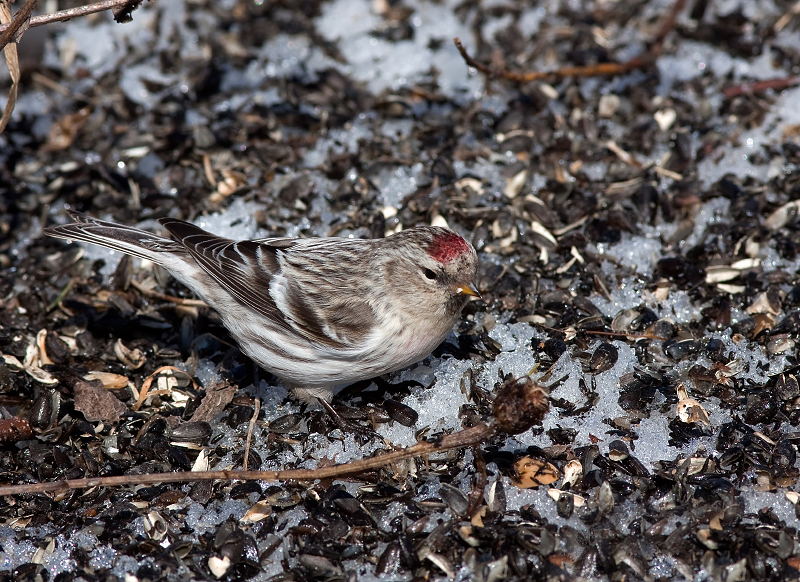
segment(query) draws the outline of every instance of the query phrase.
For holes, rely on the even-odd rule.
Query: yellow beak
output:
[[[460,286],[455,289],[456,294],[462,295],[466,295],[474,297],[481,299],[482,297],[474,283],[471,283],[466,286]]]

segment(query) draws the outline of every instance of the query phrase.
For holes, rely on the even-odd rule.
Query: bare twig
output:
[[[84,6],[64,10],[49,14],[37,16],[30,19],[27,28],[32,28],[60,21],[67,21],[79,17],[108,10],[113,10],[116,12],[127,8],[134,9],[144,0],[104,0],[104,1]],[[8,42],[6,35],[7,29],[15,23],[9,25],[0,26],[0,48],[4,47],[3,41]],[[22,13],[25,7],[22,8],[18,14]],[[36,5],[36,0],[33,0],[33,4]],[[12,31],[11,35],[16,34]]]
[[[203,300],[185,299],[164,294],[147,288],[143,286],[135,280],[131,280],[131,285],[147,297],[159,299],[185,306],[200,307],[209,307]]]
[[[252,436],[255,424],[260,411],[261,403],[260,398],[255,398],[255,408],[254,413],[249,423],[244,454],[243,468],[244,472],[248,470],[248,462]]]
[[[595,65],[584,67],[564,67],[553,71],[520,73],[502,68],[494,69],[478,62],[468,55],[459,37],[455,38],[454,43],[467,64],[491,78],[502,78],[517,82],[529,82],[557,78],[603,76],[620,74],[643,68],[652,61],[640,56],[623,63],[599,63]]]
[[[213,173],[210,157],[207,152],[203,156],[203,167],[206,179],[215,190],[217,187],[218,183]]]
[[[622,63],[598,63],[594,65],[582,67],[564,67],[553,71],[543,72],[539,71],[523,73],[509,70],[502,66],[498,67],[491,67],[477,61],[469,55],[459,38],[454,38],[454,42],[462,57],[467,64],[490,78],[501,78],[522,83],[542,80],[581,77],[609,76],[622,74],[651,66],[662,52],[664,40],[673,27],[677,16],[685,5],[686,0],[676,0],[671,11],[666,16],[648,51],[644,54]]]
[[[673,28],[678,15],[683,9],[686,3],[686,0],[676,0],[671,11],[666,16],[658,33],[655,38],[651,47],[651,52],[655,51],[660,54],[665,38]]]
[[[56,81],[36,71],[31,73],[31,79],[35,82],[39,83],[63,96],[68,97],[72,95],[71,91]]]
[[[14,43],[9,44],[9,40],[22,31],[30,12],[36,4],[36,0],[29,0],[23,8],[17,13],[17,17],[12,19],[11,10],[7,0],[0,0],[0,22],[7,23],[8,30],[0,35],[0,47],[3,51],[5,60],[12,81],[7,101],[0,119],[0,133],[2,133],[10,120],[17,100],[21,75],[16,44]]]
[[[631,154],[623,149],[617,144],[613,140],[609,140],[604,144],[606,148],[613,152],[620,160],[629,165],[631,165],[637,168],[641,168],[642,164],[637,161]]]
[[[227,470],[203,472],[182,472],[85,478],[29,484],[4,486],[0,487],[0,496],[64,491],[94,487],[125,486],[133,484],[151,485],[162,483],[179,483],[214,480],[262,480],[266,481],[311,480],[341,477],[379,468],[409,458],[428,455],[479,444],[496,434],[495,428],[483,422],[473,427],[444,436],[433,442],[420,442],[410,447],[374,457],[318,469],[298,469],[282,471],[237,471]]]
[[[653,334],[637,334],[622,332],[609,332],[597,330],[580,330],[587,335],[602,335],[614,337],[623,337],[629,339],[645,339],[666,341],[667,338],[660,337]]]
[[[666,341],[666,338],[647,333],[643,334],[635,334],[624,332],[609,332],[597,330],[574,330],[589,335],[600,335],[616,337],[624,337],[628,339],[645,339]],[[568,334],[568,330],[556,328],[540,324],[535,324],[537,326],[547,330],[564,334]]]
[[[38,0],[28,0],[25,4],[14,16],[13,20],[9,23],[3,24],[0,28],[0,49],[5,48],[8,43],[13,39],[17,39],[18,37],[25,29],[30,27],[29,21],[32,12],[37,4]]]
[[[773,28],[774,32],[778,33],[790,22],[792,18],[800,13],[800,1],[797,1],[792,7],[789,11],[782,16],[775,24]]]
[[[724,96],[728,98],[744,95],[750,95],[772,89],[778,91],[792,87],[800,84],[800,76],[770,79],[733,86],[728,88],[723,91]]]
[[[0,48],[5,54],[5,59],[11,75],[12,83],[6,105],[0,121],[0,133],[3,132],[13,112],[18,94],[20,75],[16,45],[25,31],[29,28],[39,26],[53,22],[69,20],[73,18],[111,9],[117,22],[125,22],[131,19],[131,14],[144,0],[107,0],[90,5],[61,11],[43,16],[30,17],[39,0],[28,0],[11,20],[8,0],[0,0]]]
[[[683,181],[683,176],[676,172],[667,169],[660,165],[656,165],[652,167],[652,168],[655,173],[663,176],[667,177],[676,181]]]

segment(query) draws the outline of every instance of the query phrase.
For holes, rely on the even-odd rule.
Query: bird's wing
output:
[[[350,302],[334,299],[341,293],[331,293],[331,281],[320,269],[326,270],[331,262],[327,259],[325,250],[329,247],[338,248],[342,243],[334,239],[308,239],[274,238],[244,241],[235,241],[213,235],[190,223],[176,219],[166,218],[159,220],[173,237],[182,244],[205,272],[241,303],[286,330],[291,330],[313,343],[336,349],[352,349],[353,343],[365,338],[374,314],[365,303],[355,306]],[[363,313],[357,314],[349,313],[354,307]],[[285,260],[287,255],[292,255],[295,260]]]
[[[276,256],[277,248],[253,241],[235,241],[214,235],[186,221],[170,218],[163,218],[158,220],[178,242],[182,244],[203,270],[240,302],[260,314],[277,323],[282,323],[282,317],[269,293],[270,283],[280,267]]]
[[[296,245],[280,253],[281,272],[276,287],[275,299],[283,313],[292,321],[294,326],[313,337],[315,342],[332,347],[341,347],[357,351],[368,348],[372,333],[379,327],[379,319],[375,311],[375,296],[379,291],[380,269],[372,253],[373,248],[370,241],[330,238],[318,239],[303,239]]]

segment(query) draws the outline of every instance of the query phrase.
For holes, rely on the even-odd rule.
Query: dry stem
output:
[[[465,447],[478,445],[495,434],[495,429],[487,424],[481,423],[475,426],[444,436],[433,442],[420,442],[410,447],[373,457],[338,465],[316,469],[297,469],[281,471],[240,471],[228,470],[201,472],[184,472],[96,477],[29,484],[4,486],[0,487],[0,496],[63,491],[95,487],[124,486],[135,484],[148,485],[164,483],[180,483],[213,480],[262,480],[266,481],[311,480],[330,478],[337,478],[379,468],[408,458],[433,454]]]
[[[260,398],[255,398],[255,407],[253,415],[249,423],[244,454],[243,468],[244,472],[248,470],[248,462],[251,443],[254,427],[260,411],[261,403]]]
[[[185,306],[198,307],[208,307],[208,305],[202,300],[180,298],[164,294],[147,288],[143,286],[135,280],[131,280],[131,285],[144,295],[151,298],[154,298],[170,302]]]
[[[27,28],[32,28],[60,21],[67,21],[79,17],[111,9],[120,9],[127,6],[136,8],[143,0],[107,0],[84,6],[64,10],[49,14],[42,15],[30,18],[30,15],[38,0],[29,0],[27,4],[15,14],[14,22],[0,26],[0,50],[15,35],[24,22],[29,18]],[[27,12],[28,4],[33,4]]]
[[[8,43],[13,39],[17,40],[24,30],[30,27],[29,19],[32,12],[37,4],[38,0],[28,0],[25,4],[14,16],[13,20],[9,23],[3,24],[0,28],[0,49],[5,48]]]
[[[498,67],[493,67],[480,63],[469,55],[459,38],[454,38],[454,42],[462,57],[469,66],[474,68],[490,78],[502,78],[520,83],[551,79],[559,79],[577,77],[612,76],[626,73],[651,66],[662,52],[664,40],[674,25],[677,16],[685,5],[686,0],[676,0],[671,11],[667,15],[652,43],[648,52],[622,63],[598,63],[594,65],[582,67],[564,67],[554,71],[543,72],[537,71],[524,73],[509,70],[502,66]]]

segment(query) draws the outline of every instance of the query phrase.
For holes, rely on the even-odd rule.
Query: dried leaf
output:
[[[119,421],[121,414],[127,410],[127,406],[110,393],[99,380],[90,381],[80,380],[75,384],[74,393],[74,401],[75,409],[82,413],[89,422],[101,421],[114,424]]]
[[[207,388],[207,393],[190,420],[193,422],[197,422],[201,421],[208,422],[212,421],[233,399],[237,391],[237,387],[221,382],[213,384]]]

